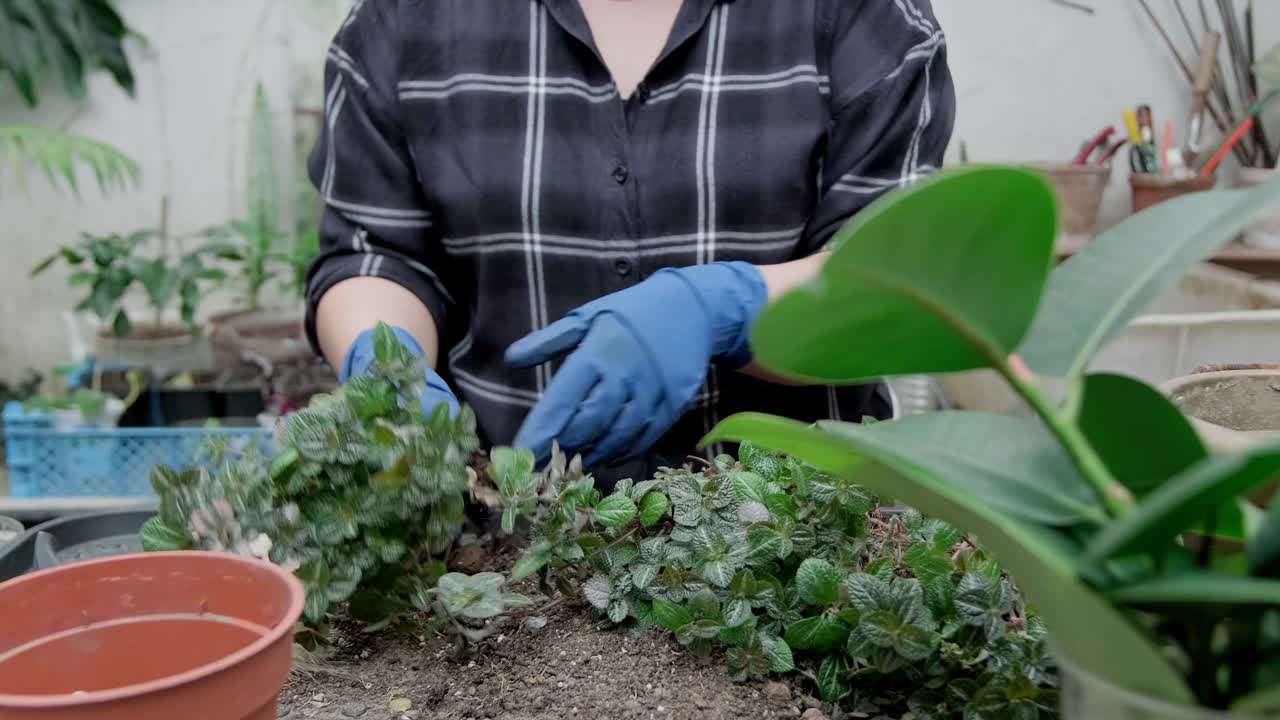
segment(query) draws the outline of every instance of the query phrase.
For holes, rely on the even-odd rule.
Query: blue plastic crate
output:
[[[52,416],[46,413],[27,412],[20,403],[10,402],[3,408],[4,431],[12,497],[24,498],[73,497],[144,497],[154,495],[149,479],[152,468],[159,464],[181,467],[196,464],[201,449],[209,439],[218,436],[226,437],[234,446],[247,447],[256,443],[262,451],[270,452],[270,432],[259,428],[124,428],[63,431],[54,429]]]

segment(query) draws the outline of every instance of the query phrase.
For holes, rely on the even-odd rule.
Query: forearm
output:
[[[411,292],[397,283],[382,278],[370,277],[354,277],[338,283],[325,292],[318,305],[315,314],[317,335],[322,352],[329,364],[336,370],[340,369],[347,351],[360,333],[382,322],[403,328],[418,341],[432,364],[436,364],[439,345],[437,328],[431,314],[423,303]]]
[[[767,286],[768,301],[772,303],[789,291],[815,279],[829,256],[830,252],[821,252],[801,259],[774,265],[757,266]],[[753,377],[782,385],[799,385],[806,384],[787,379],[770,372],[753,361],[739,371]]]

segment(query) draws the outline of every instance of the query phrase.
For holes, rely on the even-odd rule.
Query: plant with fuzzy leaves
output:
[[[1247,494],[1280,476],[1280,445],[1263,445],[1231,455],[1213,455],[1173,401],[1134,378],[1088,371],[1095,355],[1153,300],[1280,200],[1280,178],[1250,190],[1199,192],[1156,205],[1102,233],[1072,259],[1054,269],[1055,200],[1044,178],[1023,168],[977,167],[948,171],[880,200],[841,229],[818,279],[764,309],[751,333],[757,360],[782,377],[813,382],[846,383],[905,374],[992,369],[1018,393],[1035,417],[1011,417],[964,411],[940,412],[866,426],[826,421],[813,426],[763,415],[741,415],[726,419],[706,441],[747,440],[803,459],[837,477],[849,478],[973,533],[1015,579],[1048,624],[1074,692],[1064,692],[1064,711],[1090,717],[1190,717],[1200,707],[1230,710],[1234,717],[1273,716],[1280,703],[1280,501],[1264,512],[1248,503]],[[1140,697],[1130,708],[1113,708],[1123,691]],[[974,280],[998,277],[998,286]]]
[[[373,623],[408,609],[445,573],[440,559],[464,521],[464,495],[471,474],[466,463],[478,446],[474,416],[466,407],[452,420],[443,405],[427,417],[418,401],[424,381],[423,366],[397,342],[389,326],[379,325],[375,339],[377,361],[367,374],[353,378],[331,395],[316,396],[307,408],[287,418],[280,445],[269,462],[254,448],[225,457],[216,469],[197,467],[181,471],[159,467],[151,478],[160,499],[160,513],[144,526],[142,536],[146,549],[205,548],[255,554],[294,569],[307,589],[305,617],[312,624],[320,623],[334,604],[347,602],[353,616]]]
[[[702,470],[668,469],[643,482],[622,481],[604,498],[562,457],[553,456],[552,468],[543,478],[528,473],[512,494],[543,499],[532,523],[532,546],[512,573],[517,577],[538,573],[545,588],[582,596],[613,623],[633,620],[667,629],[694,654],[722,651],[735,680],[800,669],[814,680],[824,700],[886,712],[913,709],[919,717],[1053,716],[1053,668],[1044,655],[1043,628],[998,569],[950,527],[914,513],[876,510],[875,499],[855,484],[821,473],[792,459],[744,445],[740,463],[724,456]]]

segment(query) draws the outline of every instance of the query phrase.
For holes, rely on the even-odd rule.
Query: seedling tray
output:
[[[156,513],[150,510],[133,510],[84,514],[57,518],[31,528],[10,544],[0,549],[0,583],[33,571],[85,560],[142,551],[138,534],[144,522]]]

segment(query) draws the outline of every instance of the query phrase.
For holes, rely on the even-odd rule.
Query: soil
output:
[[[156,340],[183,337],[191,334],[189,330],[177,326],[146,324],[134,324],[131,329],[129,335],[124,339],[133,340]],[[109,329],[104,329],[101,333],[103,337],[112,337]]]
[[[556,720],[570,718],[623,720],[765,718],[800,718],[806,710],[820,707],[799,688],[778,681],[735,684],[719,661],[690,658],[665,632],[642,633],[596,628],[583,607],[562,606],[547,613],[547,624],[536,631],[526,624],[485,642],[469,660],[454,661],[448,657],[448,642],[441,638],[390,632],[369,636],[352,629],[342,640],[327,670],[302,675],[281,694],[281,718],[294,719],[339,720],[348,716],[382,720],[405,717],[421,720],[461,720],[491,718],[518,720]],[[403,707],[405,698],[411,702],[409,711],[394,712]],[[810,713],[806,718],[826,717]]]
[[[566,718],[625,720],[715,720],[735,718],[796,718],[826,720],[825,708],[797,680],[733,683],[720,658],[696,658],[686,653],[665,631],[609,628],[595,624],[590,607],[578,599],[555,606],[483,642],[462,660],[451,659],[448,639],[423,632],[423,626],[410,623],[374,634],[365,633],[355,624],[342,624],[333,630],[330,650],[313,671],[308,662],[281,694],[280,715],[285,720],[362,718],[366,720],[480,720],[485,717],[518,720],[558,720]],[[520,554],[516,543],[509,540],[492,545],[483,539],[454,548],[450,558],[451,569],[469,573],[509,567]]]
[[[1280,380],[1270,375],[1246,375],[1188,387],[1174,398],[1174,403],[1187,413],[1208,422],[1237,431],[1280,430]]]

